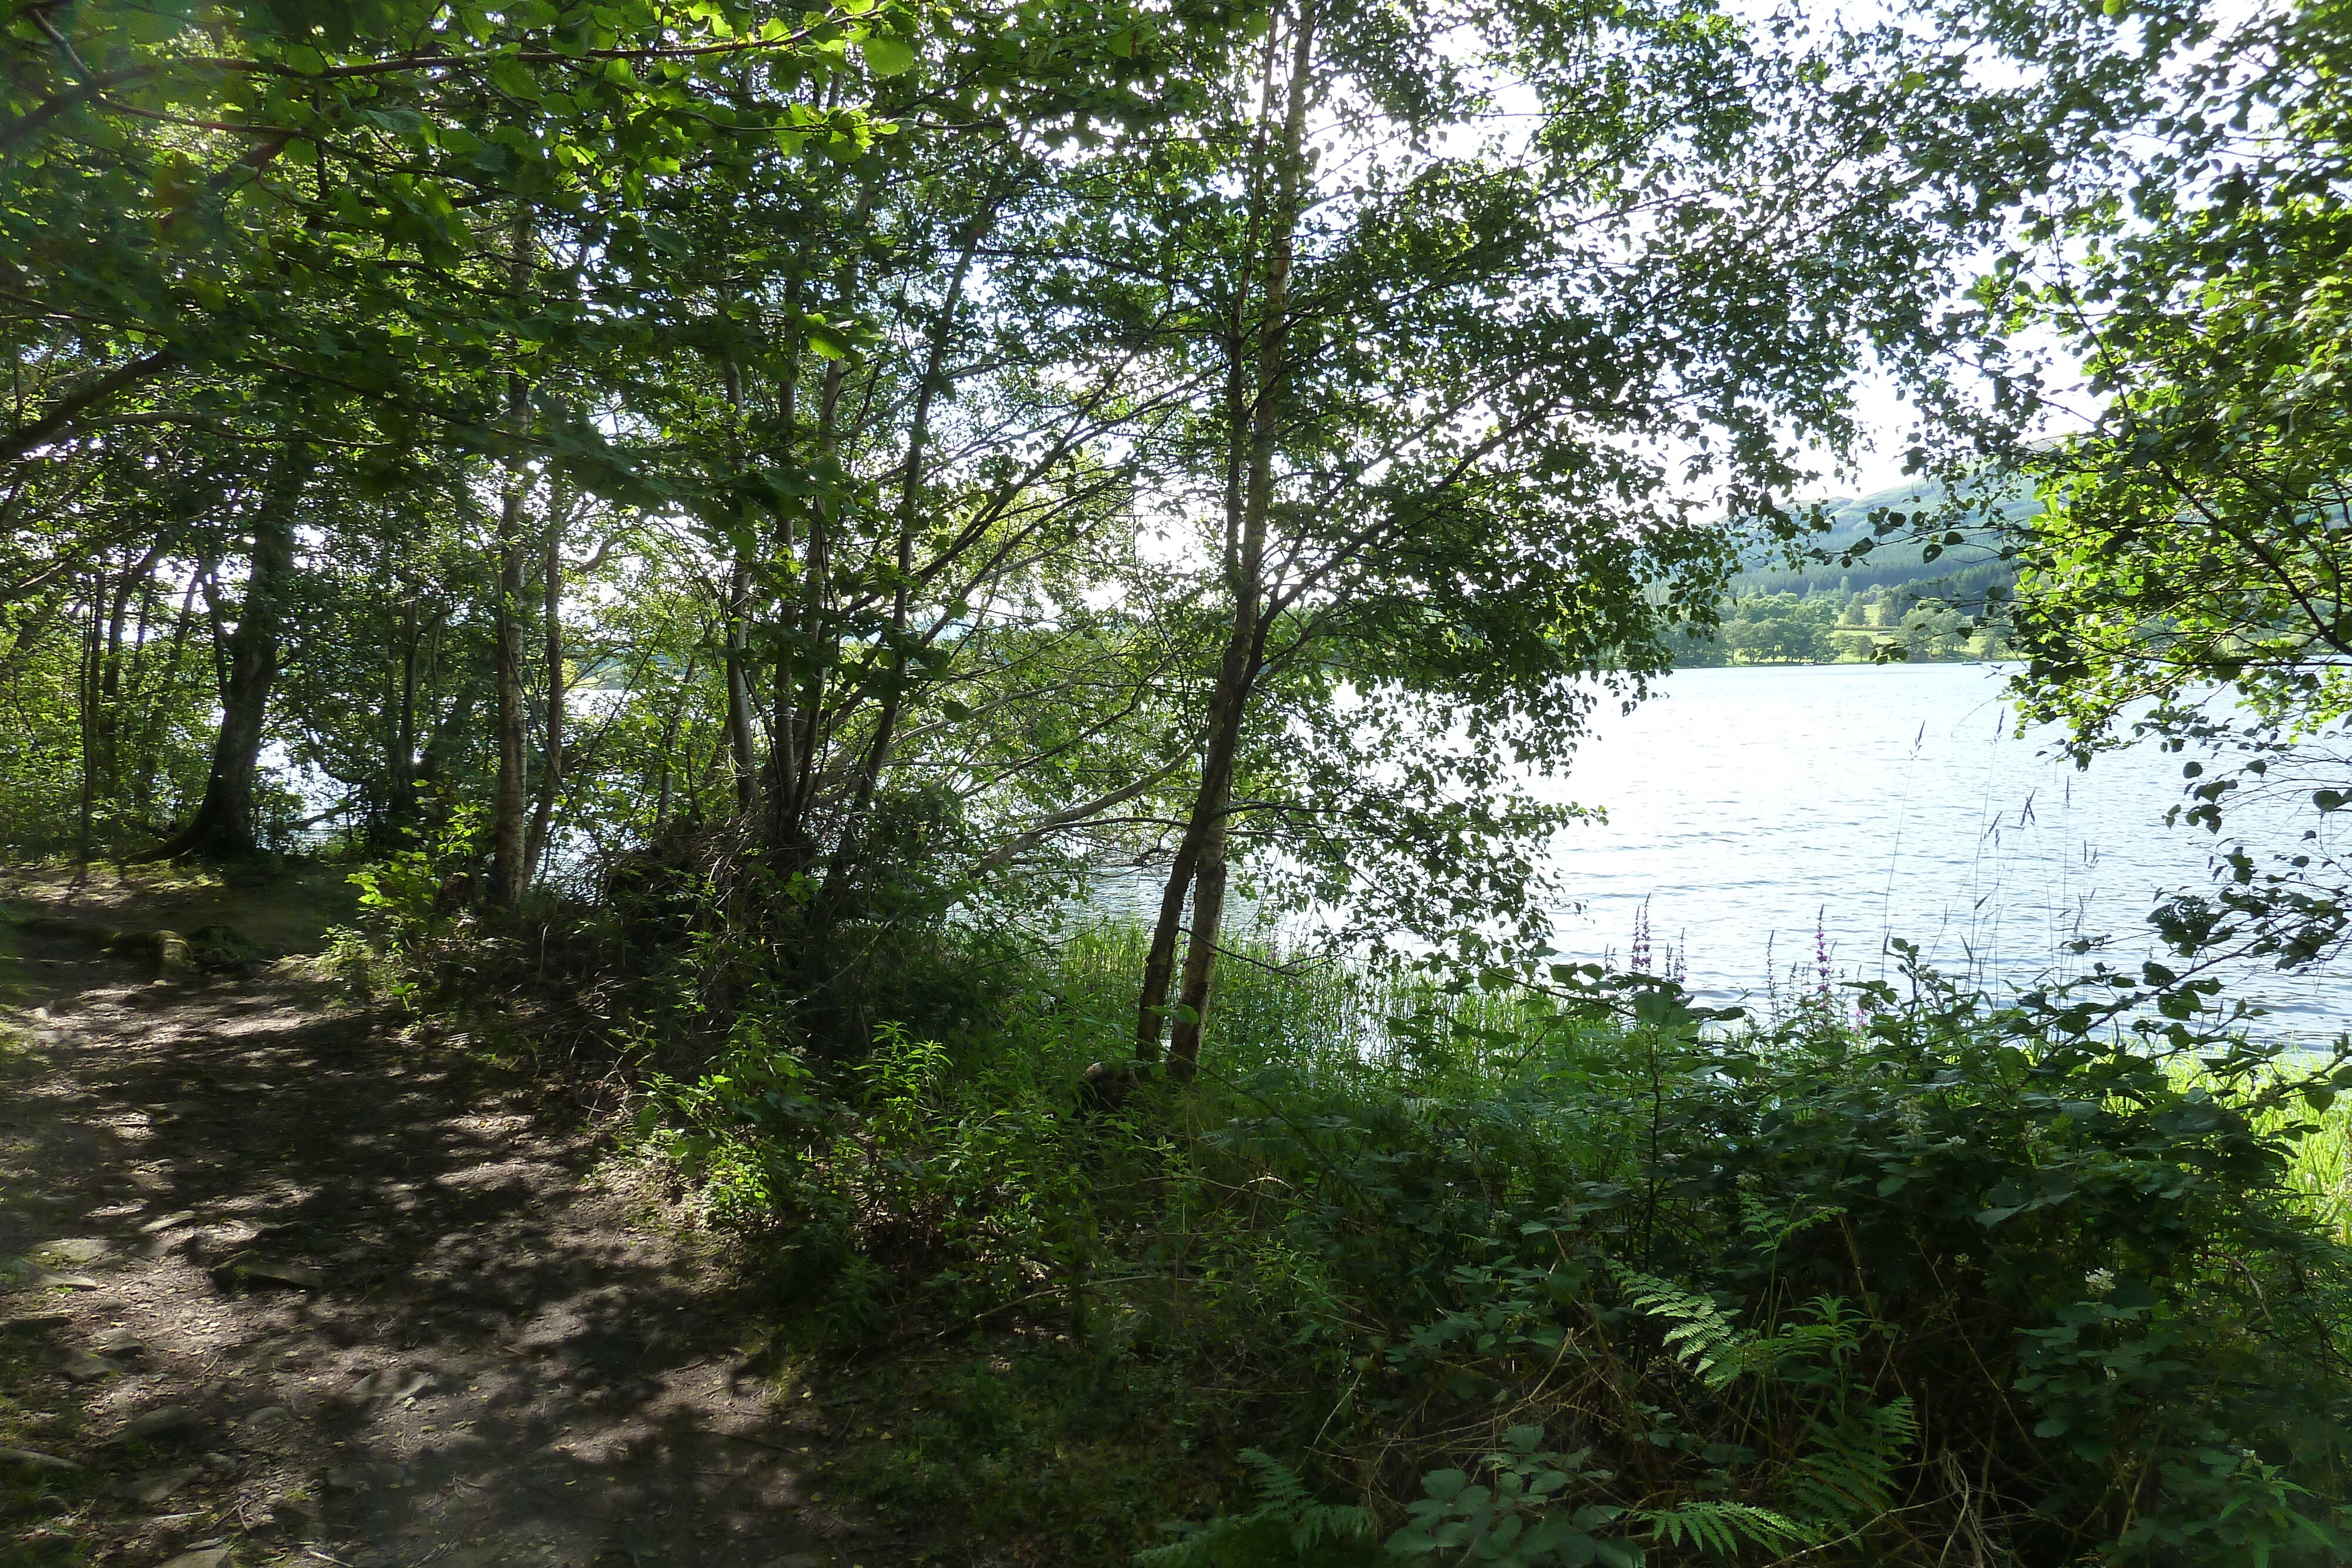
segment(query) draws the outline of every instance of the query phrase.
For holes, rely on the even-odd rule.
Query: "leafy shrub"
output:
[[[883,1321],[1049,1320],[1095,1355],[1192,1372],[1196,1427],[1224,1445],[1233,1490],[1259,1500],[1200,1526],[1154,1560],[1213,1563],[1370,1561],[1353,1508],[1391,1556],[1442,1563],[1939,1562],[1958,1544],[1987,1564],[2330,1563],[2342,1557],[2352,1266],[2294,1177],[2342,1062],[2294,1064],[2208,1029],[2210,997],[2162,988],[2092,1008],[2063,994],[1995,1006],[1914,967],[1908,988],[1862,987],[1857,1014],[1813,997],[1775,1022],[1727,1030],[1666,984],[1568,972],[1552,994],[1477,994],[1265,969],[1239,985],[1213,1075],[1186,1092],[1153,1084],[1114,1116],[1077,1114],[1077,1069],[1123,1038],[1126,946],[1076,943],[1055,969],[1034,972],[994,1027],[951,1046],[887,1027],[853,1071],[748,1037],[723,1072],[668,1092],[647,1123],[705,1168],[745,1172],[784,1244],[826,1257],[832,1333],[871,1333]],[[1390,1009],[1390,1025],[1343,1039],[1369,994]],[[2147,1030],[2130,1030],[2126,1004],[2153,1006]]]

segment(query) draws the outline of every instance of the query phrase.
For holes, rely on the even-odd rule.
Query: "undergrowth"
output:
[[[637,1123],[645,1145],[700,1181],[715,1216],[764,1236],[789,1283],[782,1316],[806,1345],[895,1367],[909,1417],[844,1465],[870,1503],[965,1541],[1025,1536],[1062,1561],[1185,1563],[2316,1563],[2346,1561],[2347,1349],[2352,1349],[2341,1060],[2295,1061],[2212,1027],[2209,995],[2160,988],[2152,1025],[2063,994],[1995,1005],[1912,965],[1907,982],[1801,998],[1777,1019],[1732,1021],[1694,1008],[1670,982],[1561,970],[1546,985],[1444,988],[1255,955],[1230,968],[1208,1074],[1184,1090],[1152,1082],[1114,1112],[1083,1113],[1074,1091],[1087,1062],[1122,1055],[1139,958],[1131,932],[1088,931],[1000,988],[989,1015],[945,1038],[886,1021],[853,1057],[812,1048],[808,1018],[786,988],[744,995],[709,1070],[653,1079]]]
[[[17,1456],[0,1466],[0,1537],[13,1542],[16,1553],[6,1561],[61,1568],[89,1561],[78,1525],[98,1488],[95,1480],[83,1467],[26,1458],[28,1454],[62,1458],[70,1448],[79,1423],[77,1410],[39,1408],[35,1391],[47,1386],[47,1360],[38,1335],[42,1321],[58,1303],[37,1283],[38,1270],[31,1258],[0,1257],[0,1296],[13,1322],[0,1325],[0,1448]],[[46,1064],[32,1040],[0,1022],[0,1094],[11,1093]]]
[[[783,1340],[876,1434],[839,1448],[837,1480],[955,1560],[1228,1565],[1286,1563],[2189,1565],[2347,1562],[2346,1432],[2352,1429],[2352,1194],[2347,1187],[2351,1048],[2300,1054],[2260,1044],[2261,1022],[2160,967],[1999,1002],[1948,983],[1906,953],[1902,982],[1802,988],[1758,1019],[1696,1009],[1671,979],[1579,968],[1433,981],[1245,949],[1226,966],[1202,1079],[1181,1087],[1150,1077],[1112,1108],[1079,1092],[1087,1065],[1126,1058],[1140,951],[1133,930],[1097,926],[1042,950],[982,923],[840,915],[799,934],[697,906],[684,883],[627,917],[543,910],[494,931],[446,897],[421,858],[383,871],[362,897],[367,984],[415,1009],[517,994],[520,967],[636,1088],[639,1146],[696,1183],[711,1217],[773,1260]]]

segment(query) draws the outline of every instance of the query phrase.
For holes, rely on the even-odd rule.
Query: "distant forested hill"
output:
[[[1987,525],[1961,529],[1961,541],[1944,543],[1934,561],[1925,559],[1926,542],[1908,538],[1909,526],[1898,528],[1852,565],[1837,565],[1835,557],[1874,535],[1873,515],[1934,513],[1947,503],[1943,486],[1922,483],[1828,503],[1831,529],[1808,538],[1807,554],[1832,559],[1795,562],[1760,549],[1732,583],[1720,608],[1722,624],[1711,634],[1681,633],[1675,660],[1683,668],[1757,664],[1982,660],[2007,657],[2006,617],[2000,605],[2016,579]],[[2005,525],[2032,517],[2041,507],[2022,486],[1991,503],[1991,516]]]
[[[1922,560],[1923,545],[1914,542],[1886,542],[1850,567],[1831,561],[1794,566],[1759,552],[1754,566],[1735,579],[1733,592],[1737,598],[1790,592],[1805,595],[1826,591],[1849,595],[1884,590],[1907,600],[1934,599],[1971,613],[1981,613],[1987,592],[2006,591],[2014,581],[2014,571],[1979,530],[1965,543],[1948,547],[1933,562]],[[1831,531],[1810,539],[1810,547],[1833,558],[1872,534],[1871,514],[1887,510],[1909,514],[1943,506],[1948,495],[1941,485],[1925,482],[1889,488],[1862,497],[1830,502]],[[2038,514],[2040,502],[2021,485],[1994,504],[1994,513],[2003,523],[2021,520]]]

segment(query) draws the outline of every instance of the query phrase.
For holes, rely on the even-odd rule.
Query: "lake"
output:
[[[1812,983],[1817,917],[1839,973],[1861,978],[1895,974],[1883,945],[1890,934],[1916,941],[1947,973],[1971,972],[2000,989],[2069,963],[2060,946],[2075,936],[2116,936],[2111,960],[2131,964],[2161,953],[2144,920],[2159,890],[2205,883],[2216,840],[2200,828],[2163,826],[2163,814],[2180,800],[2182,758],[2145,746],[2099,757],[2086,772],[2045,753],[2050,732],[2017,737],[2000,667],[1967,664],[1754,667],[1680,671],[1631,716],[1605,711],[1570,773],[1538,782],[1540,793],[1606,809],[1608,821],[1574,826],[1559,840],[1554,862],[1568,903],[1557,912],[1555,944],[1572,957],[1624,959],[1644,900],[1654,938],[1685,952],[1691,988],[1715,1002],[1766,993],[1768,966],[1785,988],[1792,964]],[[2231,993],[2266,1003],[2294,1035],[2331,1033],[2352,1020],[2352,982],[2340,971],[2290,979],[2265,968],[2232,976]],[[2242,810],[2229,825],[2255,843],[2293,839],[2315,813]]]

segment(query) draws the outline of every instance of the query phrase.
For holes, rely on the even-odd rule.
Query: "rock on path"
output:
[[[16,971],[37,1006],[1,1014],[0,1211],[0,1541],[6,1562],[467,1568],[510,1564],[803,1568],[897,1560],[892,1549],[830,1511],[808,1470],[826,1435],[814,1407],[740,1371],[740,1312],[723,1274],[680,1239],[631,1225],[632,1197],[592,1184],[593,1139],[534,1117],[524,1103],[478,1096],[457,1062],[433,1063],[362,1016],[333,1009],[289,966],[240,983],[148,982],[135,966],[31,940]]]

